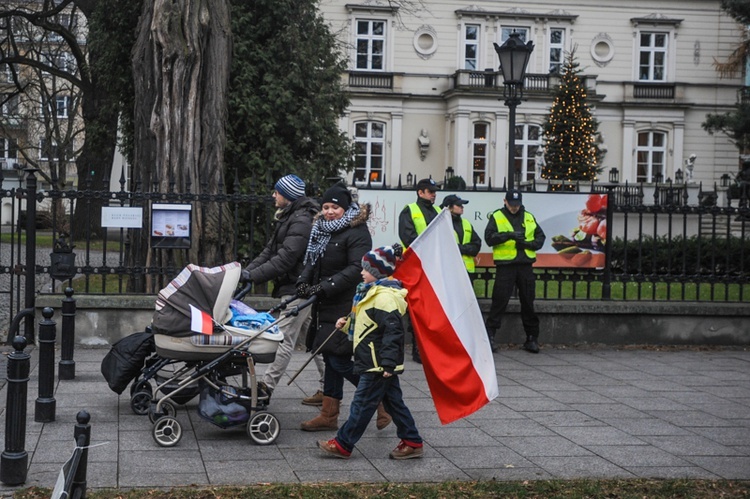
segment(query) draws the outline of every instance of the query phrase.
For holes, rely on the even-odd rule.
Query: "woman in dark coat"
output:
[[[325,192],[322,199],[322,211],[314,222],[305,258],[305,268],[297,283],[298,295],[305,297],[317,295],[319,300],[313,305],[313,323],[307,338],[307,347],[313,352],[321,346],[325,365],[323,401],[320,415],[310,421],[302,423],[301,428],[307,431],[337,430],[340,403],[343,396],[344,379],[348,380],[356,386],[359,377],[353,373],[353,345],[345,332],[337,331],[329,338],[337,320],[351,311],[351,303],[361,279],[361,259],[372,247],[372,239],[366,223],[370,213],[370,205],[360,206],[353,202],[349,191],[344,184],[336,184]],[[388,425],[381,419],[379,426]]]

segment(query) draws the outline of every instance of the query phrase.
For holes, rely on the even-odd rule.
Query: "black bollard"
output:
[[[75,498],[85,498],[87,485],[87,461],[91,435],[90,415],[87,411],[83,410],[78,412],[76,419],[77,423],[74,430],[74,436],[77,447],[82,448],[80,460],[76,468],[76,472],[72,484],[70,497]]]
[[[7,358],[7,391],[5,435],[5,449],[0,457],[0,481],[5,484],[13,486],[25,483],[28,469],[28,454],[25,450],[25,439],[27,408],[27,388],[30,370],[30,355],[24,352],[27,342],[25,336],[15,336],[12,344],[15,350]]]
[[[56,323],[51,319],[55,311],[50,307],[45,307],[42,312],[44,318],[39,324],[39,365],[38,369],[39,375],[38,392],[39,394],[35,406],[35,422],[41,422],[43,423],[55,421],[56,401],[53,395],[55,376],[55,355]]]
[[[74,359],[75,327],[76,301],[73,297],[74,291],[71,287],[67,287],[64,292],[66,297],[62,301],[61,349],[61,359],[58,365],[58,378],[61,380],[70,380],[75,379],[75,363]]]

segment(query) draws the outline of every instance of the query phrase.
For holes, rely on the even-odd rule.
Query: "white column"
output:
[[[398,183],[398,178],[402,171],[402,145],[405,139],[402,135],[403,131],[403,112],[393,112],[391,115],[391,134],[390,147],[391,151],[390,158],[391,165],[390,172],[390,177],[386,179],[387,183],[392,187],[396,187]],[[405,177],[402,177],[402,185],[406,182]]]
[[[467,184],[470,184],[469,156],[467,153],[469,141],[470,126],[469,119],[469,111],[457,111],[455,117],[456,129],[455,133],[454,154],[453,163],[455,174],[463,177]]]
[[[620,172],[620,182],[624,182],[627,180],[633,183],[636,179],[636,166],[634,163],[634,147],[635,141],[634,131],[635,121],[623,121],[622,126],[622,158]]]
[[[672,174],[666,176],[675,179],[674,173],[679,169],[682,169],[684,175],[683,157],[684,159],[684,122],[678,122],[674,124],[673,162]]]
[[[495,128],[495,134],[492,140],[493,150],[493,168],[492,183],[493,187],[502,187],[504,179],[506,179],[509,170],[507,165],[508,151],[508,135],[509,125],[508,121],[509,117],[507,111],[496,111]]]

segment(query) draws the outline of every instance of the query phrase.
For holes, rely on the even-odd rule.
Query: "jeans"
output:
[[[397,429],[397,436],[401,439],[416,443],[422,443],[422,439],[417,429],[413,416],[404,402],[398,376],[384,378],[381,373],[362,373],[354,397],[350,406],[350,415],[346,422],[337,432],[336,439],[341,446],[349,452],[353,450],[354,446],[364,433],[380,402],[382,401],[386,410],[390,414]]]
[[[360,379],[359,375],[353,373],[354,362],[350,356],[342,356],[324,353],[323,357],[325,365],[323,394],[339,400],[343,399],[343,388],[345,379],[351,382],[354,386],[358,385]]]

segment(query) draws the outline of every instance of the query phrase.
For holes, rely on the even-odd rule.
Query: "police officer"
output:
[[[399,216],[399,222],[398,231],[403,247],[406,248],[424,231],[429,223],[437,217],[441,210],[434,205],[438,188],[436,182],[430,178],[419,180],[416,186],[417,198],[416,202],[406,205]],[[413,340],[412,347],[412,357],[415,362],[421,363],[421,359],[410,319],[407,319],[405,326],[408,331],[411,331]],[[410,317],[407,313],[406,318]]]
[[[448,208],[452,216],[452,222],[457,243],[465,266],[470,274],[475,271],[475,258],[478,254],[481,248],[481,240],[469,221],[462,217],[464,211],[464,207],[469,201],[463,199],[456,195],[452,194],[445,197],[441,204],[441,208]]]
[[[526,338],[523,348],[532,353],[538,353],[539,320],[534,310],[534,302],[536,291],[536,280],[532,267],[536,259],[536,252],[544,245],[545,235],[532,213],[526,211],[522,203],[522,195],[520,191],[513,189],[507,192],[504,202],[504,207],[495,211],[489,219],[485,232],[485,241],[493,250],[493,259],[496,266],[496,275],[493,290],[491,306],[486,323],[487,330],[493,352],[497,350],[494,337],[501,324],[501,318],[506,308],[514,286],[517,286],[521,310],[521,315]]]

